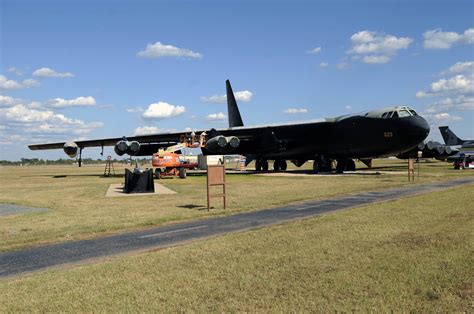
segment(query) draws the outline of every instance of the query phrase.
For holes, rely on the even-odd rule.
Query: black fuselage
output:
[[[261,127],[240,127],[217,131],[224,136],[237,136],[241,140],[240,145],[233,153],[237,154],[257,156],[268,159],[292,159],[309,160],[318,155],[323,155],[328,158],[336,159],[345,158],[370,158],[394,155],[412,149],[426,138],[429,132],[429,125],[421,116],[414,116],[390,119],[368,117],[356,115],[335,121],[331,121]],[[212,154],[204,149],[204,154]]]

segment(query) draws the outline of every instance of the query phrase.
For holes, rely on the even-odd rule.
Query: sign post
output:
[[[226,198],[226,190],[225,169],[225,165],[208,165],[207,168],[207,204],[208,212],[210,209],[210,199],[214,197],[223,197],[223,204],[225,210],[227,204]],[[222,186],[222,194],[211,194],[210,188],[214,186]]]
[[[410,182],[414,182],[415,175],[414,174],[414,160],[413,158],[409,158],[408,161],[408,181]]]

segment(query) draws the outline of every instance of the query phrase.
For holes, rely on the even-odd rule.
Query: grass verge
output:
[[[69,311],[180,311],[187,309],[202,311],[384,311],[447,312],[472,310],[472,288],[474,271],[472,239],[473,233],[472,189],[474,184],[434,193],[377,204],[249,232],[228,235],[209,240],[134,256],[121,256],[108,261],[59,270],[53,270],[25,277],[0,282],[0,312],[33,311],[46,312]]]

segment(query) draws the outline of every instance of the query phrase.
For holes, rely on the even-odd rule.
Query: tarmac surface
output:
[[[195,241],[228,233],[242,231],[323,214],[373,203],[404,198],[410,196],[428,193],[462,185],[474,183],[474,177],[419,185],[411,185],[386,190],[347,195],[324,200],[312,201],[273,208],[224,216],[207,218],[181,223],[172,224],[145,230],[86,240],[67,242],[42,246],[11,252],[0,253],[0,278],[13,276],[60,265],[71,264],[123,253],[161,248],[177,245],[181,243]]]

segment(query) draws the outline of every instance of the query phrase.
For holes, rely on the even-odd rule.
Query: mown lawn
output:
[[[205,210],[206,204],[206,179],[204,175],[190,176],[185,180],[175,179],[167,179],[160,182],[179,193],[174,195],[155,195],[131,197],[106,198],[105,194],[110,184],[123,182],[123,177],[105,178],[100,176],[103,172],[103,166],[86,166],[79,168],[72,166],[0,167],[0,203],[7,203],[37,207],[49,208],[49,211],[29,213],[0,217],[0,251],[7,251],[47,243],[100,236],[210,215],[218,215],[265,208],[293,202],[333,197],[342,194],[381,189],[408,184],[405,161],[383,159],[374,161],[374,168],[385,171],[382,175],[309,176],[301,177],[270,177],[233,174],[228,176],[229,207],[226,211],[218,207],[209,213]],[[472,175],[472,171],[456,171],[447,163],[435,162],[422,165],[420,183],[439,180],[445,180],[461,176]],[[123,174],[123,168],[116,167],[117,174]],[[216,199],[215,205],[221,206]],[[360,164],[361,169],[366,167]]]
[[[429,194],[367,206],[267,228],[233,234],[149,253],[116,257],[110,260],[64,269],[51,270],[20,278],[0,281],[0,312],[20,311],[51,312],[63,311],[74,312],[178,311],[191,310],[200,312],[245,311],[249,312],[262,311],[306,311],[329,312],[337,311],[416,312],[472,312],[474,271],[473,248],[474,214],[472,204],[474,184]]]

